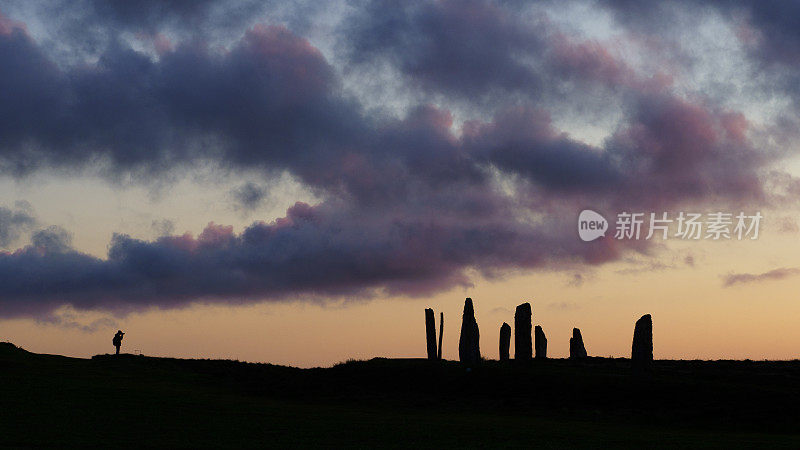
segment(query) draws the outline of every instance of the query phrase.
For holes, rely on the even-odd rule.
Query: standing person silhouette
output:
[[[121,345],[124,334],[121,330],[118,330],[114,337],[112,341],[113,344],[116,348],[116,355],[119,355]]]

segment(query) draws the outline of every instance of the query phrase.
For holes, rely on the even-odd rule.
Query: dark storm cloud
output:
[[[0,115],[9,117],[0,131],[5,137],[0,153],[6,169],[18,174],[44,165],[81,165],[98,160],[110,162],[111,170],[147,174],[209,159],[240,167],[260,167],[266,170],[288,169],[308,185],[353,196],[363,202],[385,202],[405,196],[416,183],[430,187],[450,183],[484,183],[487,165],[518,174],[548,190],[595,190],[599,187],[635,186],[657,174],[666,177],[684,173],[686,191],[711,184],[703,177],[716,156],[730,155],[721,166],[735,177],[730,188],[748,190],[754,161],[738,150],[723,152],[716,148],[743,139],[747,123],[730,112],[730,119],[663,94],[655,94],[632,75],[618,76],[602,67],[625,67],[605,54],[578,52],[562,59],[558,71],[610,84],[627,84],[639,98],[629,114],[630,128],[619,130],[605,148],[592,148],[554,129],[546,113],[529,107],[518,107],[499,112],[490,124],[469,123],[463,140],[455,137],[449,112],[424,105],[414,109],[402,120],[369,117],[358,104],[341,96],[337,78],[323,56],[305,40],[278,26],[255,26],[229,51],[220,53],[196,44],[182,45],[154,60],[120,44],[109,46],[95,66],[81,66],[65,71],[52,64],[24,31],[16,28],[0,36],[0,58],[14,62],[0,69],[0,85],[14,96],[0,107]],[[495,24],[495,7],[474,5],[476,16],[488,15]],[[464,13],[452,5],[438,15]],[[495,53],[513,52],[513,48],[500,45]],[[483,80],[490,85],[503,85],[496,80]]]
[[[559,32],[549,21],[526,14],[518,4],[510,7],[494,2],[418,2],[404,3],[373,1],[352,17],[345,28],[344,40],[351,63],[360,64],[387,61],[414,85],[419,83],[424,90],[446,96],[462,96],[477,100],[484,96],[504,98],[502,94],[517,93],[508,106],[498,105],[492,121],[467,123],[461,148],[475,163],[494,167],[529,181],[548,194],[578,194],[600,203],[613,192],[628,193],[616,206],[668,205],[679,199],[715,197],[747,202],[763,197],[757,170],[777,156],[755,149],[748,139],[749,124],[744,115],[699,100],[691,101],[672,95],[669,71],[646,74],[637,73],[598,42]],[[574,139],[554,127],[546,110],[554,96],[562,104],[597,95],[596,89],[611,89],[601,94],[623,99],[624,119],[604,145],[596,148]],[[534,100],[519,106],[520,98]]]
[[[102,167],[108,175],[129,174],[145,179],[210,161],[230,170],[260,171],[266,175],[286,171],[325,200],[314,206],[298,203],[273,223],[255,223],[238,235],[229,227],[211,224],[198,237],[166,235],[151,242],[115,235],[105,260],[75,250],[63,229],[53,228],[34,233],[31,246],[0,254],[0,302],[11,315],[45,314],[60,306],[123,311],[153,306],[176,307],[199,301],[230,302],[305,297],[423,294],[469,284],[474,271],[492,278],[517,269],[605,263],[647,244],[606,239],[580,243],[574,232],[577,211],[589,205],[614,211],[626,207],[666,208],[684,201],[754,201],[764,195],[758,172],[774,157],[753,147],[746,116],[702,100],[688,100],[672,92],[670,78],[659,74],[639,74],[598,43],[555,31],[547,21],[522,21],[520,11],[494,2],[360,3],[338,33],[347,63],[366,64],[375,59],[391,66],[421,92],[471,102],[499,93],[495,112],[457,128],[450,110],[431,104],[414,105],[396,116],[374,113],[347,94],[336,68],[307,40],[282,24],[248,26],[224,49],[201,39],[219,3],[145,4],[140,12],[122,3],[98,4],[81,17],[113,34],[119,30],[153,34],[171,26],[171,17],[204,23],[190,40],[162,43],[153,54],[135,50],[119,36],[111,36],[93,59],[70,65],[53,60],[49,47],[38,44],[22,24],[3,18],[0,25],[0,170],[20,176],[44,167],[69,168]],[[576,103],[595,90],[622,98],[623,116],[602,145],[589,145],[556,128],[540,95],[551,91]],[[265,194],[257,184],[243,185],[234,194],[244,206],[259,204]]]
[[[542,259],[532,242],[544,242],[542,237],[521,226],[516,227],[502,218],[459,223],[445,221],[372,217],[358,220],[348,212],[329,204],[316,207],[298,203],[287,211],[286,217],[270,224],[256,223],[237,235],[228,227],[211,224],[196,238],[189,235],[163,237],[149,243],[118,234],[112,241],[107,260],[100,259],[72,250],[64,230],[52,229],[36,233],[31,245],[12,253],[0,253],[0,290],[6,316],[44,312],[66,303],[77,309],[115,309],[121,311],[150,306],[175,307],[195,301],[239,302],[251,299],[291,297],[301,294],[312,296],[349,295],[367,296],[375,292],[420,294],[469,283],[464,267],[535,265]]]
[[[547,114],[539,110],[517,108],[499,113],[490,123],[468,123],[465,129],[465,146],[477,159],[509,173],[520,175],[552,195],[578,194],[599,202],[611,198],[617,207],[669,206],[677,201],[712,197],[740,202],[759,200],[764,195],[757,169],[765,164],[772,156],[753,148],[746,137],[748,123],[741,114],[692,103],[667,95],[643,94],[627,113],[625,122],[608,138],[603,147],[594,147],[573,139],[553,127]],[[613,192],[625,192],[617,197]]]
[[[739,1],[731,1],[725,5],[735,12],[737,8],[747,11],[746,24],[752,27],[751,31],[745,28],[741,30],[740,38],[746,41],[753,40],[758,49],[757,55],[769,61],[780,61],[795,65],[800,64],[800,3],[775,0],[758,1],[754,0],[741,0]],[[749,34],[755,30],[757,35]]]
[[[571,191],[584,192],[589,190],[619,187],[624,175],[615,164],[609,152],[584,144],[556,131],[553,127],[547,114],[539,110],[516,108],[499,113],[491,123],[482,124],[472,122],[466,127],[465,138],[467,145],[478,158],[507,172],[516,173],[539,184],[543,187],[555,191]]]
[[[541,88],[541,77],[533,67],[523,62],[518,56],[534,56],[545,50],[543,33],[537,28],[523,25],[514,11],[505,9],[490,2],[469,0],[465,2],[449,1],[434,2],[420,1],[405,2],[371,1],[350,20],[344,30],[350,56],[355,63],[373,63],[384,59],[425,89],[471,97],[498,90],[523,91],[533,94]]]
[[[387,64],[405,78],[412,87],[428,93],[464,99],[472,103],[487,101],[491,103],[505,102],[518,103],[520,99],[553,102],[564,101],[565,95],[585,94],[599,87],[618,92],[622,90],[658,90],[670,83],[669,76],[659,72],[640,79],[627,64],[617,59],[600,43],[561,32],[543,13],[525,8],[534,4],[510,2],[477,1],[399,2],[375,0],[369,1],[346,21],[340,32],[341,44],[349,64],[368,68]]]
[[[303,175],[312,183],[324,183],[317,175],[343,145],[354,145],[358,136],[369,136],[357,107],[332,93],[336,88],[332,69],[317,50],[282,27],[256,27],[250,30],[230,52],[214,53],[203,46],[189,44],[167,53],[158,62],[119,43],[102,53],[97,64],[62,70],[50,61],[23,30],[15,28],[0,37],[0,83],[0,88],[9,98],[0,105],[0,133],[4,138],[0,148],[3,169],[17,173],[33,170],[43,165],[76,166],[106,159],[114,171],[151,173],[209,158],[220,159],[239,166],[304,167]]]
[[[700,103],[694,103],[671,96],[643,96],[633,107],[629,120],[608,139],[605,146],[621,164],[621,170],[627,175],[624,184],[632,200],[652,206],[669,206],[680,200],[700,200],[712,198],[722,201],[726,199],[736,204],[763,200],[764,193],[758,170],[775,158],[773,154],[754,148],[747,138],[749,123],[741,113],[729,111]]]

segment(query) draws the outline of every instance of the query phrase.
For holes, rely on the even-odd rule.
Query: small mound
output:
[[[0,342],[0,358],[3,364],[14,362],[17,363],[29,360],[35,357],[36,355],[15,345],[10,342]]]
[[[31,353],[17,346],[10,342],[0,342],[0,354],[29,354]]]

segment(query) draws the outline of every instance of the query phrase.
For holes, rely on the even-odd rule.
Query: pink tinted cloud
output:
[[[67,299],[90,309],[109,297],[141,306],[182,304],[200,298],[223,302],[233,298],[276,299],[301,293],[367,295],[375,291],[418,294],[469,284],[472,269],[488,276],[570,262],[602,264],[630,251],[646,252],[647,244],[604,239],[585,244],[576,238],[574,215],[586,205],[661,207],[693,200],[754,198],[761,192],[757,171],[765,164],[748,142],[746,116],[668,93],[669,76],[639,76],[608,44],[557,35],[543,44],[538,38],[547,34],[525,28],[497,5],[445,2],[426,4],[394,19],[418,21],[388,37],[405,36],[390,63],[413,79],[411,85],[446,97],[467,94],[466,103],[507,89],[516,93],[548,89],[552,79],[568,79],[624,91],[624,120],[603,145],[589,145],[554,127],[546,106],[525,96],[493,106],[494,115],[467,123],[457,136],[451,111],[423,102],[401,117],[374,117],[353,99],[341,97],[337,75],[319,50],[284,26],[255,25],[227,50],[218,52],[201,45],[164,46],[157,61],[129,49],[110,48],[91,71],[52,67],[57,83],[43,82],[30,91],[47,93],[47,105],[20,126],[9,127],[20,143],[35,142],[59,162],[92,147],[117,165],[116,170],[181,165],[212,157],[236,169],[288,170],[327,199],[315,206],[299,202],[273,223],[257,222],[237,235],[231,227],[210,223],[196,238],[190,234],[143,241],[116,235],[107,261],[72,251],[50,255],[33,248],[0,258],[0,298],[48,302],[60,295],[57,280],[74,288]],[[6,39],[8,54],[30,59],[44,55],[29,39],[22,43]],[[223,145],[206,154],[199,147],[180,148],[198,137],[217,137]],[[14,273],[49,273],[54,283],[25,286]],[[517,192],[507,195],[493,184],[494,168],[508,176]],[[372,29],[368,46],[386,37],[386,29]],[[31,70],[8,79],[28,81],[41,70]],[[520,55],[535,59],[536,70],[520,62]],[[70,128],[59,127],[64,117],[70,118]],[[545,218],[534,222],[526,219],[534,214]]]
[[[27,27],[24,23],[17,21],[11,19],[0,13],[0,34],[7,35],[13,34],[14,30],[18,30],[26,34],[27,34]]]
[[[646,75],[637,73],[627,62],[613,54],[614,43],[591,40],[581,40],[571,37],[564,33],[558,32],[551,34],[549,42],[551,55],[549,62],[559,74],[569,78],[575,78],[591,82],[599,83],[612,89],[625,88],[644,93],[652,93],[663,92],[673,84],[673,76],[667,72],[661,71]]]
[[[283,80],[284,82],[302,86],[306,89],[324,90],[331,81],[333,74],[322,53],[307,40],[296,35],[283,26],[257,24],[247,31],[242,41],[242,48],[253,57],[266,61],[276,72],[295,79]],[[292,92],[297,95],[303,92]]]

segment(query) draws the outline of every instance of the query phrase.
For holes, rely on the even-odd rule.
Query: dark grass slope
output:
[[[651,375],[633,376],[627,359],[591,358],[584,362],[561,360],[533,361],[522,366],[489,361],[467,374],[458,363],[383,359],[351,362],[324,369],[305,369],[217,360],[198,360],[100,355],[89,360],[33,354],[7,344],[0,344],[0,445],[11,447],[69,445],[203,447],[213,446],[438,447],[666,447],[683,446],[721,448],[766,446],[800,448],[800,362],[698,361],[657,361]]]

